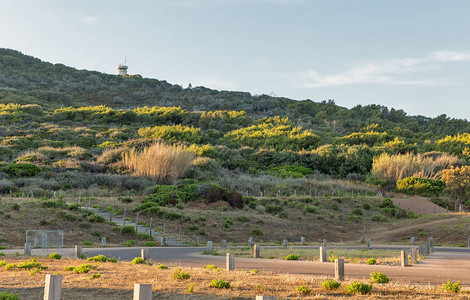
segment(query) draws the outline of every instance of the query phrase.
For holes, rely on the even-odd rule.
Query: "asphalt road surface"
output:
[[[434,247],[435,252],[419,263],[407,268],[396,266],[390,266],[354,264],[345,264],[345,279],[368,280],[369,274],[373,271],[384,273],[395,282],[419,284],[440,284],[448,280],[455,281],[460,280],[464,286],[470,286],[470,248]],[[250,270],[257,269],[261,272],[270,272],[282,274],[288,273],[293,275],[306,276],[315,276],[334,277],[334,264],[329,262],[323,263],[308,261],[288,261],[273,259],[236,258],[235,263],[236,270]],[[213,264],[225,268],[225,256],[211,256],[201,254],[206,249],[202,247],[155,247],[149,248],[149,258],[156,262],[170,266],[191,267],[203,267],[209,264]],[[84,248],[83,252],[87,253],[88,257],[101,254],[121,260],[128,261],[140,256],[140,248],[127,248]],[[73,257],[75,249],[65,248],[58,251],[52,249],[48,252],[58,252],[65,256]],[[47,255],[41,249],[33,249],[32,255]],[[8,253],[17,252],[22,253],[23,249],[2,251]],[[402,246],[382,246],[389,248],[405,248]]]

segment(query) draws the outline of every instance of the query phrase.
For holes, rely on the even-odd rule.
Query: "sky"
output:
[[[409,0],[405,1],[389,0],[156,0],[149,1],[93,0],[0,0],[0,47],[14,49],[52,63],[61,63],[72,67],[115,74],[117,65],[127,58],[128,72],[177,84],[207,87],[220,90],[248,91],[253,94],[268,94],[272,92],[279,96],[300,100],[309,99],[316,101],[332,99],[339,105],[350,108],[357,105],[378,104],[405,110],[409,115],[435,116],[445,114],[450,117],[470,119],[470,4],[469,0]]]

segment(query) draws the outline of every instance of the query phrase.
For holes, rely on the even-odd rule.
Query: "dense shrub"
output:
[[[438,179],[432,179],[412,177],[408,177],[397,181],[396,186],[398,191],[409,194],[414,195],[414,194],[428,196],[437,196],[442,193],[446,186],[444,182]]]
[[[354,281],[353,282],[345,287],[347,292],[350,293],[355,294],[359,293],[360,294],[369,294],[372,289],[372,284],[369,285],[367,284]]]
[[[0,168],[0,171],[4,172],[13,177],[31,177],[36,175],[41,172],[41,168],[35,165],[27,163],[12,163],[14,164],[9,164],[5,165]]]
[[[373,283],[380,283],[384,284],[389,283],[390,279],[383,273],[377,272],[373,271],[375,272],[370,273],[370,281]]]
[[[331,280],[325,279],[321,284],[324,289],[329,290],[334,290],[338,289],[341,284],[341,283],[335,280]]]

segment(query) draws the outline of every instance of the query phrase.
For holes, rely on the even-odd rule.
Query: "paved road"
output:
[[[408,268],[393,266],[374,266],[354,264],[345,264],[345,271],[346,277],[352,279],[367,280],[371,272],[375,271],[384,273],[396,282],[423,284],[441,284],[448,279],[452,281],[460,280],[464,286],[470,286],[470,249],[464,248],[435,247],[435,252],[423,261]],[[250,270],[257,269],[262,272],[287,273],[295,275],[312,276],[325,276],[332,277],[334,273],[334,264],[305,261],[290,261],[267,259],[236,258],[235,263],[237,270]],[[225,264],[225,256],[209,256],[200,254],[205,248],[197,247],[164,247],[162,248],[149,248],[149,257],[158,263],[184,267],[203,267],[210,263],[223,268]],[[140,248],[87,248],[83,250],[90,256],[101,254],[121,260],[130,260],[140,255]],[[73,256],[74,249],[67,248],[60,251],[64,256]],[[45,255],[40,249],[33,249],[33,255]],[[15,252],[15,250],[4,250],[4,252]],[[21,249],[16,251],[22,253]],[[402,246],[392,246],[397,248]]]

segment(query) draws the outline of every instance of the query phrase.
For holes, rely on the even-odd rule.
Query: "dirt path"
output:
[[[417,197],[412,197],[410,198],[392,198],[394,204],[399,207],[405,210],[410,211],[417,214],[442,214],[447,213],[447,210],[431,202],[427,198]]]

